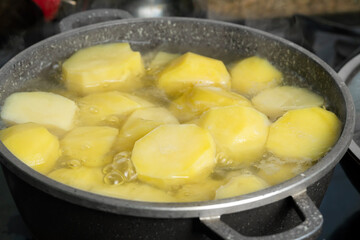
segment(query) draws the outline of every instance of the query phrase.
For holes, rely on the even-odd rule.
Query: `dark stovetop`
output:
[[[317,17],[294,16],[284,19],[251,20],[239,22],[238,23],[261,29],[288,39],[310,50],[325,61],[336,70],[337,70],[349,59],[360,51],[360,13]],[[360,195],[352,185],[340,165],[337,165],[332,180],[321,205],[320,210],[324,218],[324,223],[322,233],[318,239],[360,239],[360,231],[358,227],[360,224]],[[0,24],[0,66],[7,62],[10,58],[23,49],[42,39],[57,33],[57,19],[46,23],[40,19],[41,15],[36,9],[33,15],[27,13],[26,17],[32,18],[29,24],[24,24],[24,21],[20,21],[18,25],[10,24],[4,26]],[[32,240],[31,236],[20,216],[10,194],[2,173],[0,170],[0,240]],[[0,13],[0,23],[3,18]],[[7,32],[11,34],[3,34]]]

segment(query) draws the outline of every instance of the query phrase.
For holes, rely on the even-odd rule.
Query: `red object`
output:
[[[55,17],[60,5],[61,0],[31,0],[36,3],[36,4],[42,11],[44,15],[45,20],[49,21],[53,19]]]

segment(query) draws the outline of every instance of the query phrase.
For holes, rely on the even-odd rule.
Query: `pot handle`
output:
[[[244,239],[275,240],[302,239],[307,239],[317,234],[321,230],[323,222],[323,218],[321,213],[307,194],[305,189],[304,191],[292,196],[293,201],[294,200],[298,213],[303,220],[303,222],[295,227],[289,230],[279,233],[271,235],[261,236],[245,236],[239,233],[225,223],[219,218],[222,216],[206,217],[201,217],[199,220],[214,232],[224,239],[229,239],[233,240],[238,239]]]
[[[71,30],[80,27],[97,23],[104,22],[112,20],[132,18],[134,17],[128,12],[123,10],[117,9],[92,9],[94,10],[89,10],[76,13],[68,16],[64,18],[59,22],[59,26],[60,32],[63,32]]]

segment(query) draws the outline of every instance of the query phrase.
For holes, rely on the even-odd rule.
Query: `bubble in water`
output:
[[[103,168],[102,172],[105,174],[105,175],[113,171],[114,169],[115,171],[115,169],[112,163],[107,165]]]
[[[95,107],[90,107],[89,110],[91,113],[97,113],[100,111]]]
[[[69,159],[66,163],[66,166],[69,168],[74,169],[78,168],[82,165],[80,160],[74,159],[70,160]]]
[[[104,180],[105,183],[111,185],[117,185],[121,184],[125,182],[125,179],[123,175],[117,171],[111,171],[111,172],[105,175]]]

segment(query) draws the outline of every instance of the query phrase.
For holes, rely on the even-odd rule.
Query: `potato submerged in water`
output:
[[[136,142],[134,146],[131,159],[134,165],[140,180],[165,188],[180,184],[191,182],[206,178],[212,171],[215,165],[215,146],[211,135],[205,130],[193,124],[166,124],[158,127]]]
[[[218,151],[218,163],[222,166],[235,167],[233,166],[240,167],[248,166],[255,161],[260,160],[265,150],[265,144],[267,139],[270,122],[265,115],[253,108],[240,106],[231,106],[225,107],[213,108],[204,113],[200,118],[199,125],[210,132],[216,143]]]
[[[211,87],[194,87],[194,88],[186,92],[180,97],[174,100],[170,105],[169,109],[181,122],[185,122],[193,119],[199,116],[204,112],[212,107],[231,106],[235,105],[240,106],[252,106],[251,102],[246,98],[238,94],[225,90],[221,88]]]
[[[45,174],[49,172],[55,165],[56,161],[60,155],[59,141],[56,136],[52,135],[46,128],[40,125],[32,123],[22,124],[16,125],[0,131],[0,139],[7,148],[18,158],[26,164],[41,173]]]
[[[110,150],[114,143],[118,133],[118,129],[110,127],[104,126],[94,126],[90,127],[78,127],[67,133],[61,141],[61,148],[62,148],[64,157],[71,160],[73,159],[81,162],[85,166],[93,167],[102,166],[107,162],[111,161],[111,154]]]
[[[117,138],[116,147],[119,151],[127,150],[131,150],[135,142],[155,128],[161,125],[166,124],[175,124],[179,123],[178,121],[167,109],[159,107],[154,107],[150,108],[139,109],[135,111],[130,115],[121,128],[119,134]]]
[[[262,112],[272,119],[275,119],[279,117],[289,110],[320,106],[324,105],[324,99],[320,96],[308,90],[308,89],[290,86],[282,86],[264,90],[257,95],[251,100],[255,108]]]
[[[63,63],[62,67],[63,77],[66,87],[71,91],[76,92],[81,95],[85,95],[91,93],[115,90],[126,91],[131,91],[141,86],[141,76],[144,74],[145,70],[140,53],[132,51],[128,43],[113,43],[111,44],[106,44],[89,47],[78,51]]]
[[[313,161],[318,159],[321,157],[334,145],[338,138],[341,130],[341,123],[334,113],[318,107],[314,107],[312,108],[308,108],[289,111],[272,124],[270,128],[268,140],[266,144],[267,150],[275,155],[288,161]]]
[[[79,110],[79,125],[91,126],[94,125],[107,125],[111,126],[118,127],[125,118],[135,110],[140,108],[153,106],[151,103],[138,97],[126,93],[115,91],[100,93],[96,93],[88,95],[78,100]]]
[[[215,59],[189,52],[173,60],[159,75],[157,85],[160,89],[164,90],[166,94],[171,97],[176,97],[194,86],[211,86],[220,87],[226,89],[230,89],[230,76],[223,62]]]
[[[231,75],[232,89],[246,96],[252,96],[256,94],[265,89],[277,86],[282,82],[283,77],[282,73],[273,66],[272,66],[270,62],[265,59],[255,56],[253,56],[240,61],[233,66],[230,71]]]

